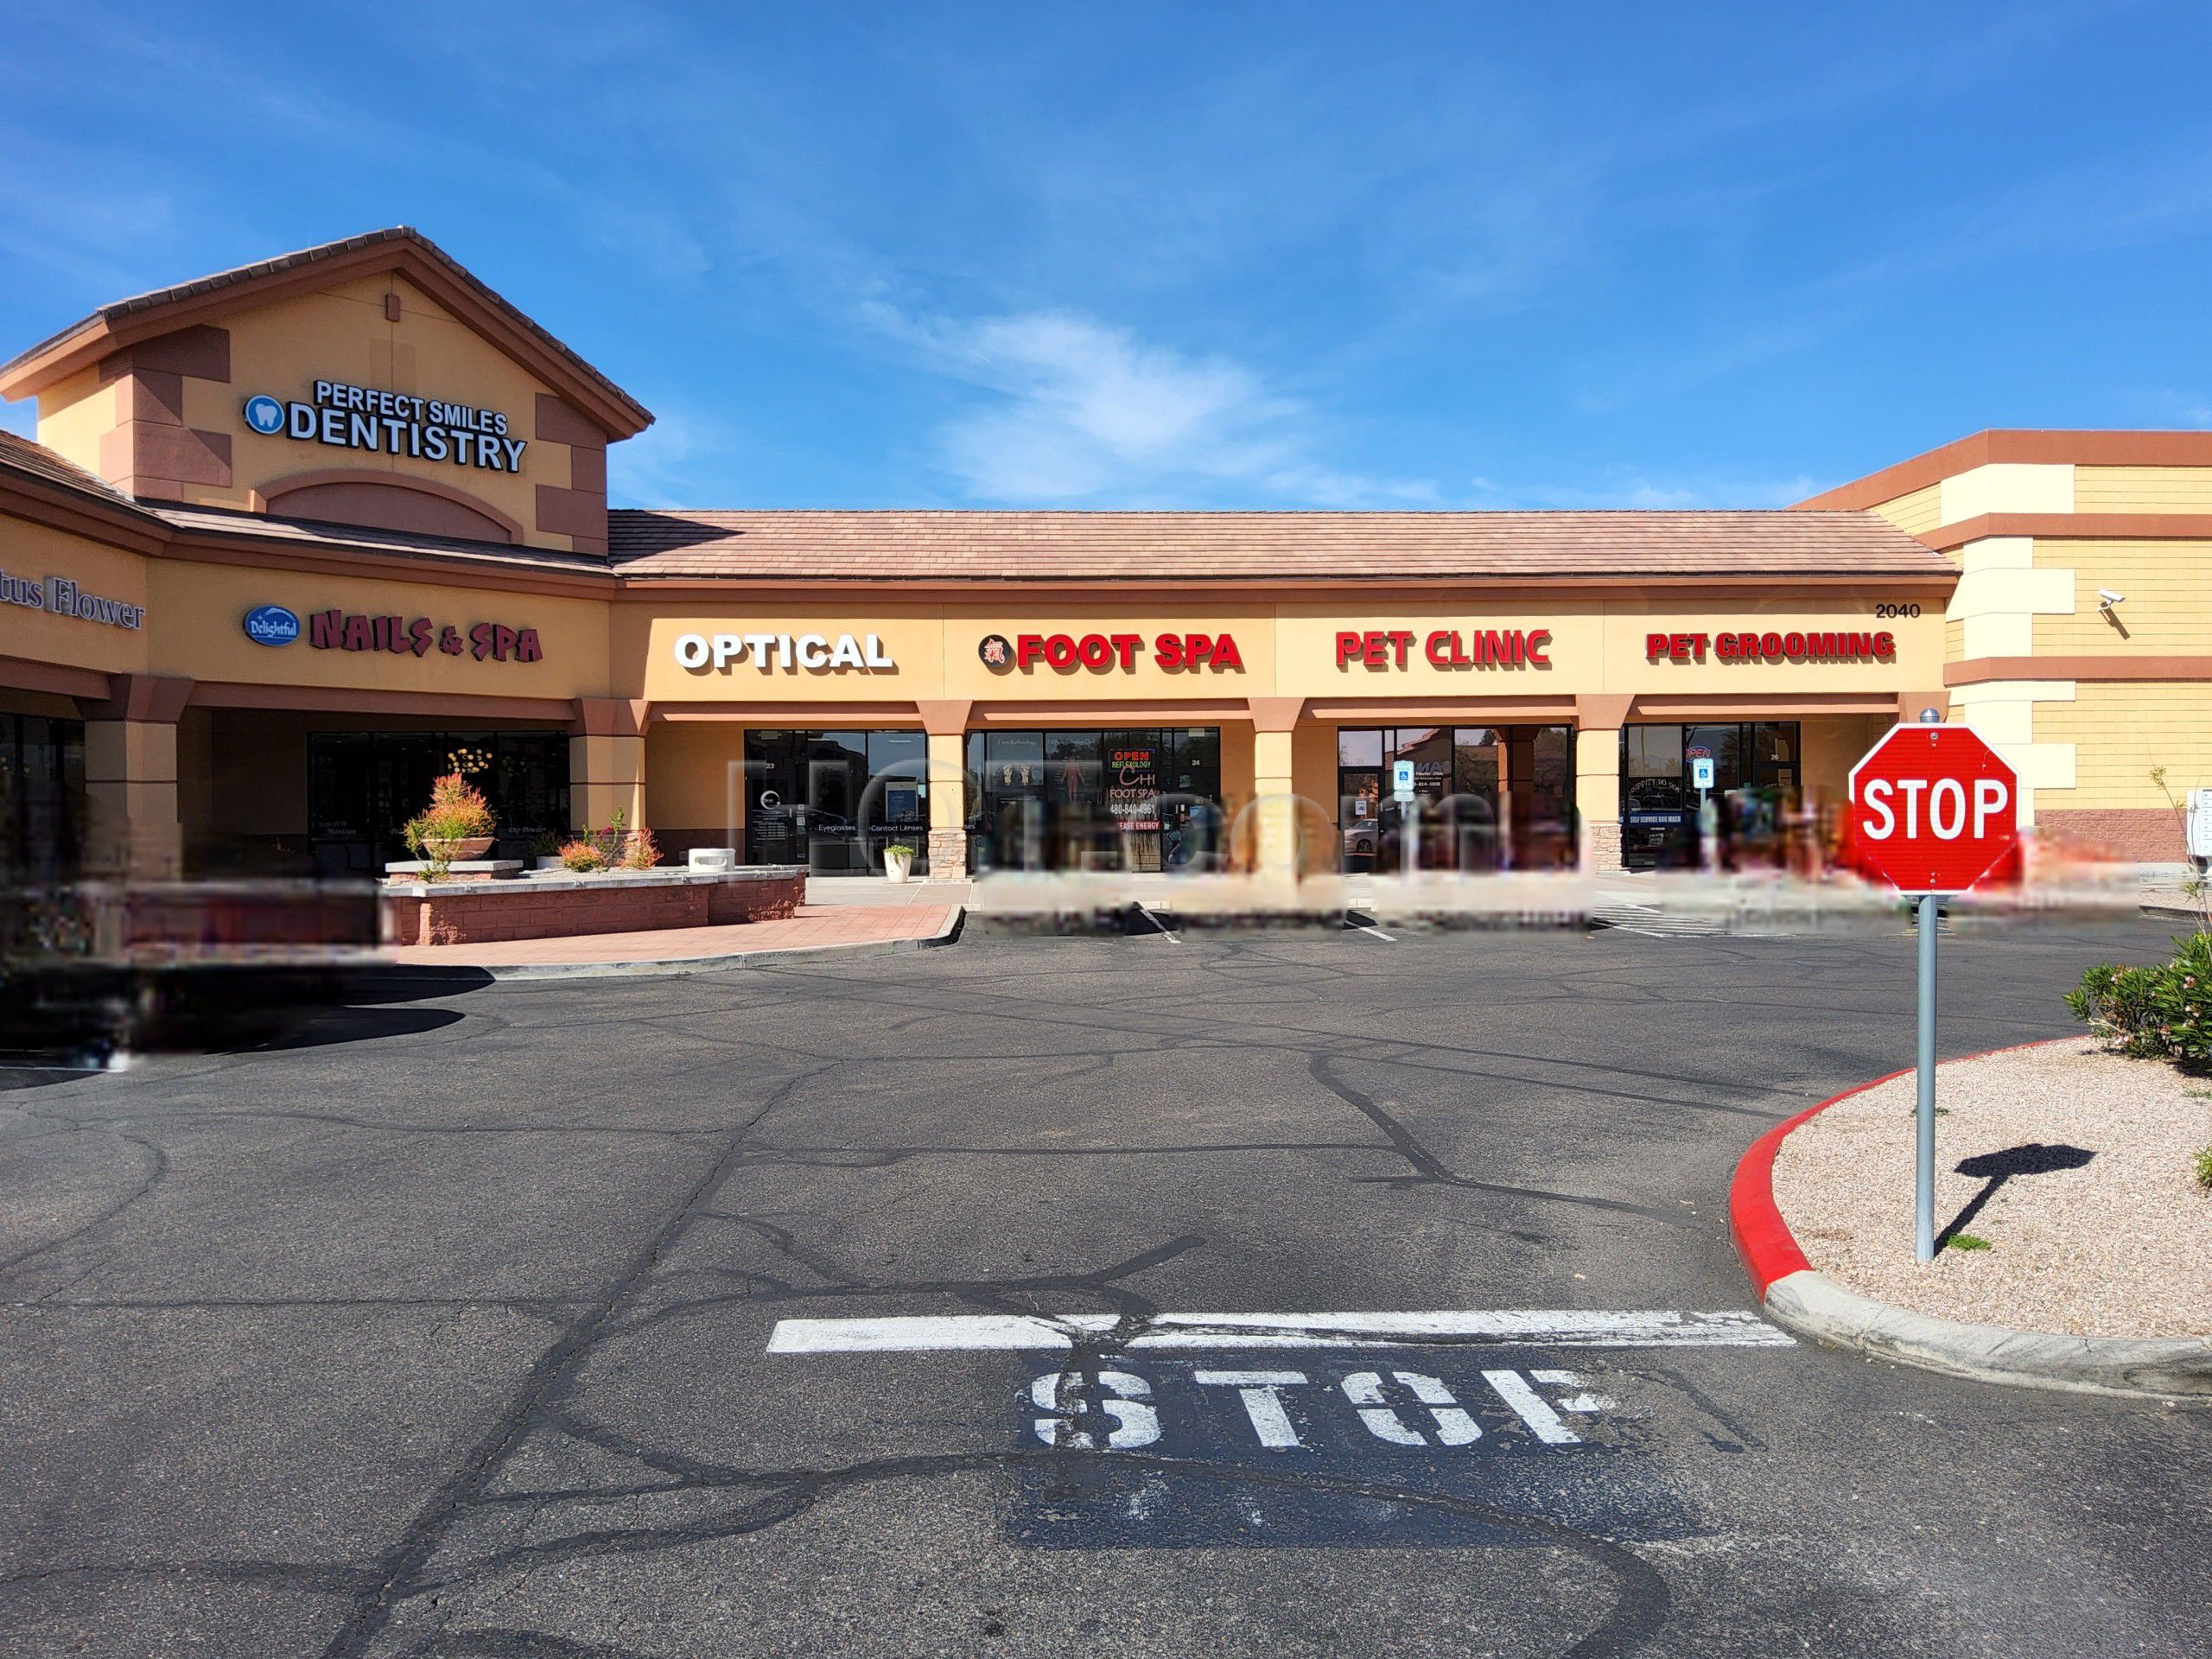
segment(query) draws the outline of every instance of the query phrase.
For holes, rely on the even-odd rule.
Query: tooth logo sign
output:
[[[246,402],[244,411],[245,419],[251,429],[260,435],[271,435],[277,434],[284,424],[284,412],[282,404],[276,399],[265,394],[254,396]]]

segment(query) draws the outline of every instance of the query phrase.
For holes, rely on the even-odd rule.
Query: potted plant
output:
[[[912,847],[903,843],[892,843],[884,849],[884,865],[887,879],[894,884],[902,884],[909,880],[916,853]]]
[[[457,771],[439,777],[434,783],[429,806],[404,826],[405,844],[416,856],[442,866],[456,860],[479,859],[491,848],[496,833],[496,821],[484,796]]]
[[[560,855],[564,839],[549,829],[541,832],[531,840],[527,849],[534,869],[539,871],[549,871],[564,868]]]

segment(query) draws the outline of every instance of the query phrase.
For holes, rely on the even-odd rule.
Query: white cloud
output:
[[[1685,509],[1758,509],[1784,507],[1818,493],[1824,486],[1808,474],[1778,478],[1707,473],[1658,478],[1632,466],[1617,466],[1586,483],[1503,485],[1486,477],[1469,480],[1469,487],[1483,507],[1503,508],[1679,510]]]
[[[731,446],[728,432],[715,420],[683,405],[671,406],[656,398],[646,400],[655,410],[655,422],[640,435],[608,447],[608,501],[615,506],[715,506],[738,504],[698,501],[695,480],[702,470],[719,478]],[[709,462],[704,469],[693,463]]]
[[[952,418],[937,435],[941,461],[975,499],[1023,505],[1154,502],[1230,495],[1297,505],[1346,505],[1433,499],[1433,487],[1421,482],[1383,480],[1325,467],[1312,458],[1318,435],[1313,411],[1245,365],[1217,354],[1197,355],[1142,341],[1130,331],[1072,311],[1045,310],[971,320],[912,319],[879,301],[861,308],[866,321],[914,349],[929,366],[981,391],[982,402]]]

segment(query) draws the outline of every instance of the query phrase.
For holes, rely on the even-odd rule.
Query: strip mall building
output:
[[[0,841],[15,875],[372,871],[438,772],[459,764],[493,797],[509,854],[621,812],[668,849],[737,843],[750,860],[865,870],[904,841],[940,876],[996,868],[1351,868],[1651,865],[1685,856],[1700,820],[1747,853],[1815,833],[1874,734],[1930,707],[1974,724],[2020,766],[2033,825],[2147,860],[2179,857],[2179,832],[2152,768],[2177,789],[2212,779],[2203,640],[2212,617],[2212,433],[1984,432],[1787,511],[1418,513],[1098,513],[608,509],[607,452],[652,418],[616,385],[416,232],[395,229],[289,255],[105,306],[0,367],[0,395],[37,400],[37,442],[0,435]]]

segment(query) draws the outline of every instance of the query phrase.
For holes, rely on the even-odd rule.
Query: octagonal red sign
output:
[[[1973,730],[1962,725],[1930,724],[1893,727],[1857,764],[1850,774],[1849,834],[1854,862],[1860,870],[1908,893],[1957,893],[1973,887],[2018,846],[2018,785],[2015,770]]]

